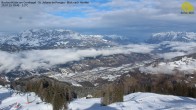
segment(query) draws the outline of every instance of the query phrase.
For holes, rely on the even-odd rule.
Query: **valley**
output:
[[[130,43],[126,45],[122,42],[125,38],[121,36],[109,35],[84,35],[69,30],[57,29],[52,30],[40,29],[33,29],[31,30],[27,30],[19,34],[10,36],[6,39],[2,39],[0,43],[0,54],[2,55],[0,59],[0,85],[9,85],[13,89],[19,91],[33,92],[39,96],[42,101],[52,104],[54,110],[58,110],[58,107],[69,107],[64,103],[72,102],[76,97],[78,98],[87,97],[90,93],[94,98],[107,97],[102,94],[111,94],[106,91],[114,92],[114,96],[118,95],[113,100],[106,103],[108,105],[119,101],[123,101],[121,96],[137,92],[151,92],[161,94],[191,97],[195,98],[196,84],[196,59],[195,54],[196,46],[195,39],[191,40],[195,33],[184,33],[174,32],[162,34],[159,33],[152,36],[147,42],[141,43]],[[180,40],[185,38],[180,36],[187,36],[188,40]],[[161,42],[152,42],[158,39],[159,37]],[[54,100],[58,99],[63,99],[58,103]],[[163,39],[163,36],[168,37],[168,39]]]

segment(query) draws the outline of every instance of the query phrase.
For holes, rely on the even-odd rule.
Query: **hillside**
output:
[[[173,109],[180,110],[194,110],[196,107],[195,102],[196,104],[196,99],[192,98],[185,97],[181,97],[170,95],[161,95],[153,93],[148,93],[136,92],[138,93],[134,93],[124,96],[124,101],[111,104],[107,106],[100,106],[100,98],[93,98],[89,99],[83,98],[77,99],[73,101],[68,105],[69,109],[70,110],[128,110],[132,109],[137,110],[155,110],[159,109],[164,110],[175,110]],[[21,95],[13,94],[10,96],[9,90],[4,88],[0,87],[0,96],[1,94],[0,103],[0,109],[7,110],[36,110],[52,110],[52,105],[41,101],[39,97],[38,97],[34,95],[36,94],[32,93]],[[27,103],[27,96],[28,94],[28,99],[29,103]]]

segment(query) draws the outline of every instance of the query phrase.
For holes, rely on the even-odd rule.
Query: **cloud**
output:
[[[149,66],[144,67],[140,67],[140,71],[144,73],[157,74],[172,74],[176,73],[176,69],[178,71],[184,72],[186,74],[193,74],[191,73],[196,72],[196,60],[191,58],[183,57],[183,58],[177,61],[165,62],[161,62],[157,64],[153,64]]]
[[[10,53],[2,51],[0,51],[0,56],[1,54],[0,61],[0,72],[8,72],[17,68],[21,70],[33,70],[39,68],[49,68],[56,65],[61,64],[65,64],[68,62],[74,61],[78,61],[86,57],[93,57],[101,55],[106,56],[115,54],[135,52],[140,53],[147,53],[151,52],[154,48],[153,46],[148,46],[144,44],[139,45],[133,44],[131,45],[118,47],[114,47],[110,48],[97,50],[95,49],[87,49],[83,50],[71,49],[65,49],[45,50],[39,50],[23,51],[15,53]]]
[[[164,42],[163,42],[157,45],[157,47],[160,47],[161,46],[162,48],[166,48],[170,49],[171,52],[158,53],[157,56],[165,59],[170,59],[178,56],[182,56],[187,55],[193,53],[195,53],[196,51],[196,42],[187,42],[189,43],[185,42],[174,42],[166,41]],[[162,47],[163,45],[166,47]]]
[[[167,52],[169,53],[158,54],[159,57],[166,59],[170,59],[178,56],[182,56],[188,54],[184,52]]]
[[[161,43],[163,44],[168,44],[166,46],[167,48],[171,48],[171,50],[181,52],[192,53],[196,52],[196,42],[187,42],[189,43],[185,42],[166,42],[168,41]]]
[[[165,65],[160,65],[162,66],[153,67],[152,65],[150,66],[144,67],[140,67],[139,70],[143,73],[157,74],[170,74],[174,73],[173,69],[175,69],[173,67]]]
[[[162,1],[162,0],[157,1],[153,0],[138,0],[140,1],[132,0],[109,0],[105,2],[96,0],[98,1],[89,0],[91,4],[85,5],[31,5],[28,7],[22,8],[8,8],[0,7],[0,14],[2,15],[0,19],[0,31],[22,30],[30,28],[66,28],[84,32],[92,33],[109,34],[126,34],[126,36],[134,36],[133,31],[138,33],[137,37],[142,37],[149,33],[163,31],[168,31],[172,30],[177,31],[194,31],[196,20],[195,18],[196,16],[195,14],[190,16],[182,15],[180,13],[180,7],[184,0],[166,0]],[[76,13],[77,12],[82,12],[81,16],[76,16],[70,12]],[[196,3],[194,0],[189,1],[195,5]],[[66,13],[61,15],[60,13]],[[18,18],[22,17],[22,19]]]

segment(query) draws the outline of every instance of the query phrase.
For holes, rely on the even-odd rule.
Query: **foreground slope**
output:
[[[181,97],[170,95],[162,95],[151,93],[146,93],[136,92],[138,93],[134,93],[124,96],[124,102],[114,103],[108,106],[100,106],[100,98],[85,99],[85,98],[75,100],[69,104],[69,108],[72,110],[194,110],[196,107],[195,102],[196,104],[196,99],[192,98],[185,97]]]
[[[95,98],[87,99],[85,98],[77,99],[73,101],[68,105],[70,110],[194,110],[196,107],[195,102],[196,104],[196,99],[192,98],[185,97],[181,97],[170,95],[162,95],[151,93],[146,93],[136,92],[138,93],[134,93],[124,96],[124,102],[120,102],[111,104],[108,106],[100,106],[100,102],[101,98]],[[0,109],[3,110],[52,110],[52,106],[51,105],[41,101],[39,97],[35,96],[34,93],[26,94],[25,95],[19,94],[12,94],[11,96],[9,90],[0,86]],[[16,108],[18,104],[19,108]],[[28,96],[28,101],[27,100],[27,94]],[[27,103],[29,101],[31,103]]]
[[[13,92],[15,91],[10,92],[10,89],[5,88],[0,85],[0,110],[52,110],[52,105],[41,101],[41,99],[36,95],[35,94],[35,93],[22,93],[18,94]]]

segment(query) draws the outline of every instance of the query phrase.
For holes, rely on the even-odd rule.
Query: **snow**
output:
[[[154,68],[154,65],[150,65],[146,67],[140,67],[140,71],[146,73],[150,73],[154,74],[159,73],[163,73],[167,74],[174,73],[174,70],[177,69],[180,71],[185,71],[186,74],[191,74],[196,71],[196,59],[185,57],[182,58],[182,59],[175,61],[165,62],[161,62],[156,66]]]
[[[101,106],[100,103],[101,98],[93,98],[89,99],[83,98],[72,101],[69,105],[69,109],[72,110],[188,110],[195,110],[196,106],[196,99],[192,98],[185,97],[181,97],[169,95],[161,95],[153,93],[146,93],[136,92],[138,93],[134,93],[124,96],[124,101],[111,104],[107,106]]]
[[[57,29],[58,32],[62,32],[67,31],[69,30],[61,29]]]
[[[167,32],[155,33],[153,34],[151,39],[155,39],[161,41],[179,41],[177,40],[184,41],[195,41],[196,39],[196,33],[192,32],[176,32],[170,31],[172,32]]]
[[[107,106],[101,106],[100,102],[102,98],[90,98],[88,99],[84,98],[76,99],[68,104],[69,110],[188,110],[195,110],[196,106],[196,100],[195,98],[181,97],[170,95],[163,95],[152,93],[146,93],[136,92],[138,93],[134,93],[124,96],[124,101],[111,104]],[[0,86],[0,110],[52,110],[52,105],[41,101],[40,98],[35,95],[35,93],[31,93],[22,95],[19,95],[15,93],[11,94],[7,88],[2,88],[2,86]],[[27,95],[28,97],[30,103],[27,103]],[[16,105],[22,106],[20,108],[16,108]],[[40,102],[39,103],[39,104],[36,103]]]
[[[122,75],[108,75],[101,78],[103,79],[107,79],[109,81],[113,81]]]
[[[5,88],[1,86],[0,87],[0,110],[52,110],[52,105],[41,101],[41,99],[33,93],[19,94],[21,95],[14,93],[10,94],[10,93],[9,89]],[[22,106],[19,108],[17,108],[17,104],[18,105]],[[28,96],[28,100],[27,102],[27,98]],[[29,100],[29,104],[28,102]]]
[[[78,87],[82,87],[82,85],[81,85],[76,82],[72,82],[72,85]]]

